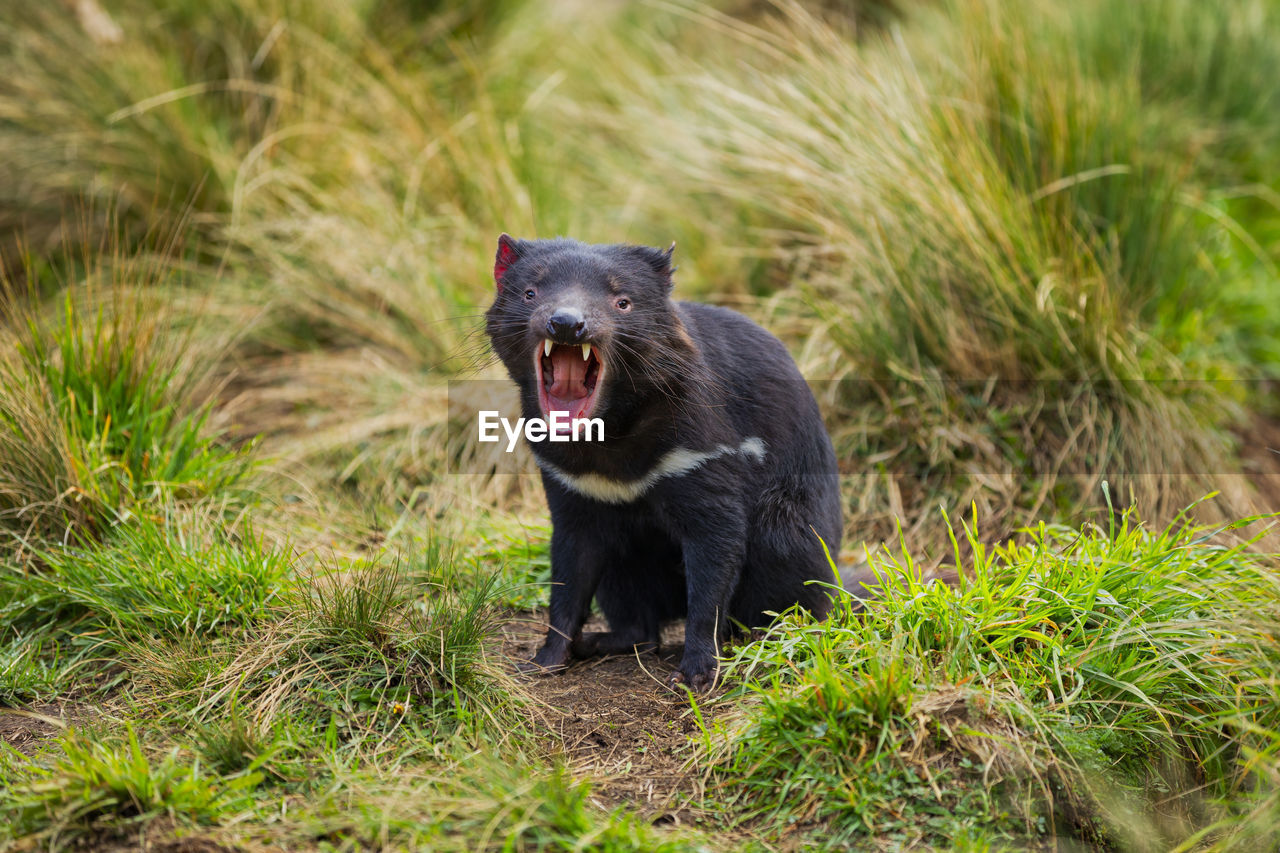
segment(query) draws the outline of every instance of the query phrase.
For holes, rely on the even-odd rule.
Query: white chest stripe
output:
[[[635,480],[623,481],[613,479],[594,473],[573,475],[563,471],[554,465],[535,456],[537,463],[544,471],[570,490],[605,503],[621,504],[635,501],[650,489],[660,479],[684,475],[719,457],[734,454],[748,456],[758,463],[763,462],[767,451],[765,443],[759,437],[749,437],[736,446],[720,445],[709,451],[696,451],[678,447],[669,451],[643,476]]]

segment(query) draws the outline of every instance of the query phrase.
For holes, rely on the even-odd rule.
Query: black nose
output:
[[[548,320],[546,326],[550,338],[562,343],[576,343],[581,341],[585,333],[585,321],[582,316],[576,309],[558,308]]]

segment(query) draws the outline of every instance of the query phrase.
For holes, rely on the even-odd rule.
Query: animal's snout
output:
[[[586,334],[586,322],[581,312],[575,308],[559,307],[552,314],[546,323],[546,327],[549,337],[558,343],[572,344],[581,342]]]

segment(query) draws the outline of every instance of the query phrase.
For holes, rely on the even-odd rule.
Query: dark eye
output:
[[[525,299],[531,301],[536,297],[536,290],[530,288],[525,291],[524,294]]]
[[[619,298],[615,304],[619,310],[625,312],[630,310],[631,306],[631,301],[626,298]]]

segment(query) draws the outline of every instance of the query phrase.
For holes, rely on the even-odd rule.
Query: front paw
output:
[[[706,692],[712,689],[718,682],[719,671],[717,661],[713,658],[708,660],[692,661],[687,659],[681,662],[680,667],[668,678],[668,686],[675,691],[682,686],[695,692]]]
[[[522,673],[544,675],[554,674],[564,671],[567,667],[569,655],[567,645],[547,643],[543,645],[531,660],[517,663],[516,668],[518,672]]]

